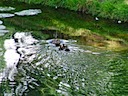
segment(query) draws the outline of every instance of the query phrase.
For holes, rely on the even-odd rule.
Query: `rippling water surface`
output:
[[[105,51],[101,51],[95,48],[86,46],[80,46],[72,42],[67,42],[69,49],[70,47],[70,52],[67,52],[63,50],[61,51],[57,49],[59,48],[51,44],[48,44],[47,41],[43,40],[39,41],[33,38],[29,38],[32,36],[31,35],[32,34],[24,33],[25,34],[24,41],[26,37],[28,39],[33,42],[29,43],[25,43],[25,41],[20,42],[20,39],[19,42],[21,43],[17,43],[18,48],[18,52],[22,53],[22,58],[21,56],[15,70],[14,71],[14,67],[11,69],[7,69],[8,65],[4,68],[9,71],[9,73],[5,75],[4,79],[1,82],[1,95],[8,96],[14,96],[12,95],[21,96],[27,96],[31,95],[36,96],[34,95],[38,94],[38,96],[42,96],[46,95],[49,96],[53,95],[58,96],[56,95],[62,96],[60,95],[69,96],[116,96],[114,95],[121,96],[125,96],[127,91],[127,87],[125,86],[127,69],[127,54],[125,55],[118,53],[109,52]],[[14,34],[19,34],[21,35],[23,33],[16,33]],[[12,60],[14,57],[10,55]],[[0,74],[4,74],[4,71]],[[10,79],[10,78],[14,78],[15,79]],[[5,52],[6,53],[7,49]]]
[[[67,45],[70,51],[61,50],[53,44],[49,43],[49,40],[35,39],[31,32],[26,31],[12,30],[16,32],[12,32],[11,28],[9,31],[7,26],[0,30],[2,35],[0,38],[0,63],[1,61],[0,68],[0,96],[128,96],[128,85],[127,81],[128,75],[127,76],[128,70],[128,51],[122,52],[114,52],[100,49],[89,46],[83,45],[78,44],[72,37],[68,37],[67,35],[63,35],[55,32],[55,33],[50,31],[51,33],[45,32],[50,36],[50,40],[55,37],[58,36],[63,43]],[[9,11],[16,8],[10,7],[6,7],[1,9],[5,11],[5,9]],[[3,21],[7,18],[2,19],[1,26],[6,26]],[[34,13],[29,10],[31,14],[37,15],[34,9]],[[41,11],[37,9],[37,13],[41,13]],[[11,25],[15,28],[18,26]],[[8,31],[6,32],[4,34],[4,31]],[[22,12],[26,12],[26,10]]]

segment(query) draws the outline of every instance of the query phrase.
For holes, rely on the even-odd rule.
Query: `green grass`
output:
[[[128,20],[128,9],[127,11],[128,7],[127,2],[126,0],[117,0],[119,1],[115,0],[46,0],[48,1],[44,0],[19,0],[17,1],[25,2],[31,4],[39,4],[46,5],[54,7],[60,7],[76,11],[79,11],[91,14],[94,16],[97,16],[105,18],[120,20],[127,22]],[[15,0],[11,0],[14,1],[15,3]]]

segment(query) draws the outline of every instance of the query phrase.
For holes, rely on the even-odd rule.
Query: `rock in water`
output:
[[[40,9],[30,9],[28,10],[24,10],[19,12],[15,12],[16,15],[23,16],[36,15],[42,12]]]
[[[0,18],[6,18],[16,16],[14,14],[6,13],[0,13]]]
[[[11,11],[16,9],[12,7],[0,7],[0,11]]]

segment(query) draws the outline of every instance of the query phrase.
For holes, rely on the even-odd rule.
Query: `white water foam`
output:
[[[4,54],[4,59],[6,63],[6,67],[3,71],[3,73],[0,73],[0,82],[1,84],[3,80],[8,79],[11,81],[14,81],[15,78],[14,77],[17,72],[17,66],[20,60],[24,61],[25,62],[29,62],[29,63],[33,61],[37,54],[36,54],[38,47],[35,43],[38,43],[38,40],[34,39],[31,35],[30,33],[20,32],[16,32],[18,33],[15,33],[12,39],[6,39],[4,42],[4,47],[6,50]],[[17,39],[18,41],[15,40]]]

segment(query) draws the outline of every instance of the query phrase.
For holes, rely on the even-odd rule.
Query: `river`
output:
[[[0,4],[2,7],[0,16],[1,20],[0,35],[1,35],[0,40],[0,63],[1,61],[0,68],[0,96],[128,96],[128,84],[127,80],[128,76],[128,51],[114,51],[106,50],[86,45],[85,45],[84,41],[81,42],[82,39],[60,33],[58,27],[62,27],[62,29],[67,26],[71,26],[75,28],[78,25],[82,23],[81,18],[84,18],[89,21],[88,25],[88,28],[92,23],[92,25],[96,23],[88,20],[93,17],[90,16],[85,18],[80,16],[74,12],[69,12],[64,9],[58,10],[60,9],[55,9],[47,7],[40,8],[42,7],[35,5],[29,5],[22,3],[10,3],[2,2]],[[48,41],[55,38],[59,38],[63,43],[67,45],[70,51],[61,50],[53,44]],[[67,19],[72,17],[74,15],[76,19],[78,16],[79,20],[76,25],[72,25],[71,20],[67,23],[63,22]],[[122,29],[127,26],[122,24],[119,30],[121,30],[125,33],[128,29]],[[110,26],[110,30],[119,29],[114,27],[118,24],[112,24],[113,29]],[[62,15],[62,10],[66,13],[69,13],[69,15]],[[64,18],[57,18],[58,14],[62,17],[64,16]],[[52,17],[52,21],[48,19]],[[97,29],[98,31],[101,30],[103,29]],[[108,23],[106,20],[104,23]],[[5,9],[5,5],[7,6]]]

